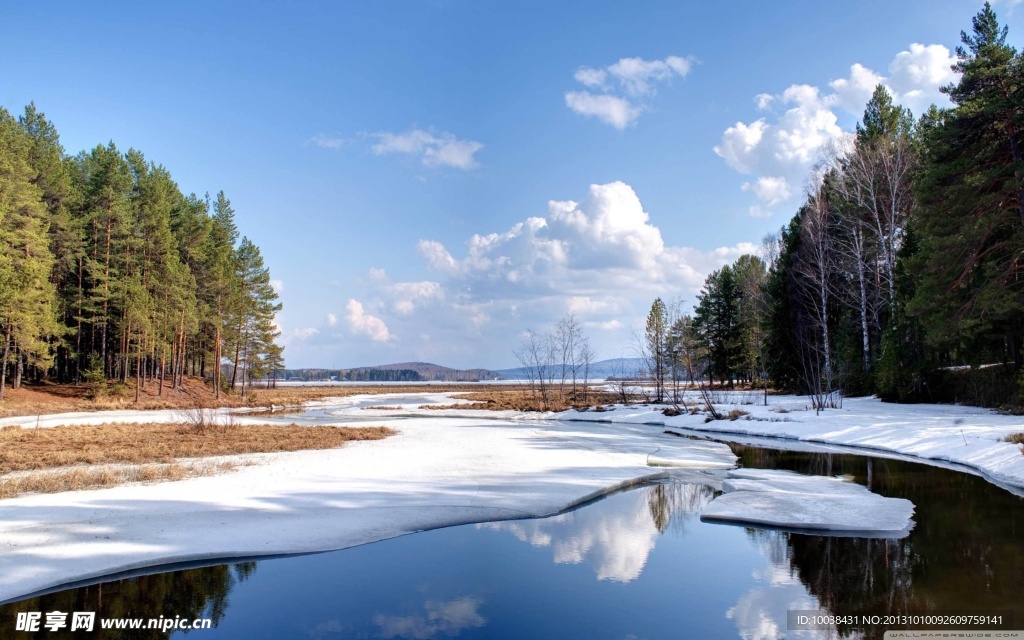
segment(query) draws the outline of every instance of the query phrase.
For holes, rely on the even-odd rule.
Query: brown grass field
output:
[[[232,393],[222,393],[220,398],[215,398],[209,386],[197,378],[186,378],[183,386],[172,390],[166,384],[160,396],[155,382],[142,390],[138,404],[134,400],[134,386],[113,387],[108,394],[94,398],[92,391],[87,385],[66,385],[50,384],[28,385],[16,390],[8,387],[0,404],[0,417],[42,415],[68,412],[119,409],[189,409],[199,407],[269,407],[273,405],[293,406],[308,401],[363,394],[402,393],[453,391],[459,392],[479,389],[480,385],[465,383],[447,385],[367,386],[280,387],[273,389],[259,387],[247,390],[243,398],[239,389]]]
[[[585,400],[581,393],[574,397],[568,392],[560,394],[555,390],[550,391],[546,402],[539,393],[533,393],[528,389],[521,387],[501,387],[489,386],[452,396],[456,399],[469,400],[473,403],[442,405],[422,405],[422,409],[436,409],[491,410],[498,411],[507,410],[530,411],[562,411],[575,408],[581,410],[593,409],[620,401],[619,396],[612,392],[590,390]]]
[[[382,439],[396,432],[385,427],[280,426],[273,425],[247,426],[200,426],[177,424],[105,424],[99,425],[25,429],[20,427],[0,428],[0,499],[28,492],[54,492],[104,486],[136,481],[172,480],[227,471],[238,465],[232,463],[194,462],[198,459],[218,456],[336,448],[350,441]]]
[[[240,465],[232,462],[204,462],[187,464],[178,463],[119,466],[110,466],[98,469],[85,468],[58,469],[45,472],[36,472],[0,478],[0,499],[10,498],[29,493],[54,493],[106,487],[133,482],[155,482],[181,480],[186,478],[219,474],[236,469]]]

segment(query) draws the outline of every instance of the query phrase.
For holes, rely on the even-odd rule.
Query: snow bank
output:
[[[716,498],[701,513],[701,521],[760,526],[791,530],[806,530],[829,535],[852,535],[873,537],[902,538],[910,533],[914,506],[909,500],[882,497],[861,486],[834,477],[802,475],[786,471],[751,469],[742,469],[729,472],[722,484],[724,494]]]
[[[427,409],[414,418],[373,420],[400,430],[398,434],[381,441],[348,443],[343,449],[245,456],[260,463],[224,475],[149,485],[129,485],[105,489],[0,500],[0,602],[58,585],[166,563],[332,550],[441,526],[549,515],[639,481],[680,473],[651,466],[650,457],[677,467],[729,467],[736,461],[728,446],[680,438],[647,428],[620,425],[437,418]],[[53,424],[174,420],[174,412],[101,412],[55,418]],[[337,413],[366,416],[367,398],[338,400]],[[326,424],[323,413],[332,414],[328,403],[318,403],[317,424]],[[300,415],[287,415],[288,421],[303,422]],[[343,425],[352,419],[341,416],[334,423]],[[237,417],[237,421],[268,419]]]
[[[787,396],[769,396],[769,407],[745,403],[760,400],[739,392],[729,399],[736,403],[717,405],[724,414],[734,407],[750,413],[736,420],[722,420],[705,423],[703,414],[668,417],[662,414],[662,407],[646,406],[617,407],[603,413],[568,411],[557,416],[566,420],[597,420],[603,422],[674,427],[695,431],[793,439],[802,441],[834,444],[903,455],[966,467],[997,483],[1014,487],[1024,487],[1024,458],[1020,446],[1003,441],[1007,435],[1024,432],[1024,417],[999,414],[991,410],[953,405],[904,405],[884,403],[874,398],[845,399],[843,409],[828,409],[817,415],[809,409],[807,397]],[[700,403],[694,396],[688,402]]]

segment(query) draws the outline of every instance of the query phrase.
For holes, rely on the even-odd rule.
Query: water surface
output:
[[[708,486],[669,481],[631,490],[553,517],[461,526],[421,533],[341,551],[165,572],[61,591],[0,607],[0,638],[33,636],[12,632],[17,611],[94,610],[102,617],[211,617],[216,628],[187,634],[196,638],[716,638],[772,638],[881,637],[883,627],[849,627],[816,631],[787,631],[787,609],[825,609],[837,613],[1008,612],[1018,608],[1024,588],[1024,500],[973,476],[908,462],[835,454],[800,453],[733,445],[744,466],[848,476],[883,495],[908,498],[917,505],[915,530],[904,540],[837,538],[701,523],[698,513],[715,495]],[[165,637],[154,631],[129,636],[99,631],[81,638]],[[37,637],[63,637],[43,631]]]

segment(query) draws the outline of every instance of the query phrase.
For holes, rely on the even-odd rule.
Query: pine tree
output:
[[[6,110],[0,109],[0,342],[0,400],[6,387],[8,366],[14,366],[15,386],[19,384],[24,365],[44,370],[52,363],[51,339],[59,333],[56,317],[56,291],[50,279],[53,263],[48,234],[47,210],[42,200],[42,191],[34,182],[37,174],[28,163],[32,140]]]
[[[644,336],[645,355],[646,365],[655,383],[655,402],[664,402],[665,392],[665,383],[668,367],[668,353],[667,336],[669,325],[667,308],[661,298],[655,298],[647,318]]]
[[[75,346],[68,338],[77,337],[79,328],[75,306],[78,291],[76,277],[84,256],[84,236],[80,219],[73,216],[72,211],[80,206],[79,199],[80,195],[73,179],[72,162],[66,157],[55,126],[31,102],[18,122],[31,141],[27,160],[36,174],[33,183],[40,189],[43,203],[47,210],[49,243],[54,262],[51,281],[57,289],[58,316],[64,327],[54,339],[57,378],[64,381],[73,379],[77,371]]]
[[[1019,133],[1024,123],[1024,65],[1015,49],[1006,43],[1007,28],[1001,26],[988,3],[974,18],[972,36],[962,32],[955,69],[962,74],[958,83],[943,88],[956,108],[931,115],[923,125],[924,166],[919,181],[918,193],[921,204],[911,222],[920,241],[919,250],[908,266],[916,282],[908,311],[925,326],[925,339],[938,357],[938,363],[980,363],[984,357],[1011,361],[1016,371],[1024,365],[1024,209],[1024,183]]]
[[[709,360],[708,375],[711,382],[717,376],[721,382],[731,384],[743,365],[744,346],[741,326],[739,318],[740,295],[735,272],[731,266],[727,265],[707,276],[702,291],[698,295],[694,324]]]
[[[261,369],[264,355],[279,335],[275,322],[275,316],[282,306],[276,302],[278,297],[270,284],[269,270],[265,266],[259,250],[247,237],[243,237],[233,256],[236,277],[231,306],[232,338],[234,345],[234,369],[231,386],[235,387],[239,371],[243,372],[243,393],[246,382],[263,373]]]

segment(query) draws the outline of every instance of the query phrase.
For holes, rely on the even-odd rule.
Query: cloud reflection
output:
[[[415,640],[425,640],[440,636],[453,637],[459,635],[463,630],[482,627],[488,622],[477,610],[482,603],[481,597],[465,596],[448,601],[428,600],[423,605],[423,613],[418,615],[401,616],[377,614],[373,616],[373,623],[380,628],[379,636],[385,638],[405,638]]]
[[[764,568],[753,572],[752,577],[759,584],[740,597],[736,604],[726,612],[726,617],[734,621],[740,636],[745,640],[812,639],[837,639],[841,636],[836,628],[813,630],[787,630],[787,612],[791,610],[819,610],[824,608],[816,597],[810,593],[797,577],[791,564],[785,534],[780,532],[760,531],[747,532],[768,562]],[[860,638],[856,633],[849,638]]]
[[[681,529],[686,519],[696,515],[714,497],[710,487],[688,484],[660,484],[641,491],[624,492],[602,500],[601,509],[583,509],[544,519],[477,524],[478,529],[508,532],[521,541],[536,547],[552,548],[553,559],[556,564],[579,564],[586,562],[592,566],[598,580],[629,582],[640,576],[659,535],[674,524]]]

